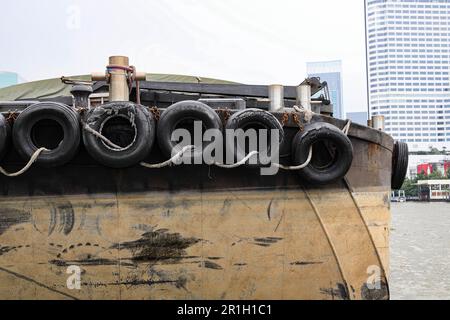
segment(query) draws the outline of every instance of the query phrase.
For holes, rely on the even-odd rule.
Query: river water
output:
[[[405,299],[409,300],[424,299],[441,299],[450,300],[450,203],[427,203],[410,202],[406,203],[392,203],[391,258],[391,270],[390,285],[391,299]]]

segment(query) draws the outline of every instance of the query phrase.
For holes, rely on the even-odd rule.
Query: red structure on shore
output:
[[[450,171],[450,161],[443,161],[445,162],[433,163],[424,163],[417,166],[417,174],[422,174],[426,176],[427,176],[435,172],[441,172],[443,176],[447,176]]]

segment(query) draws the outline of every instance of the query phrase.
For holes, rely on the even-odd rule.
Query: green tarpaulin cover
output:
[[[70,96],[71,85],[67,85],[61,82],[59,78],[51,79],[30,82],[16,85],[0,89],[0,101],[26,100],[52,98],[62,96]],[[193,83],[198,83],[198,78],[194,76],[163,74],[147,74],[146,79],[148,81],[176,82]],[[233,82],[209,78],[200,78],[201,83],[218,84],[233,84]],[[82,75],[80,76],[72,76],[67,78],[88,81],[90,80],[90,75]]]

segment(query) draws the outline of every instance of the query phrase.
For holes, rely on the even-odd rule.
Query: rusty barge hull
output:
[[[240,168],[229,170],[205,166],[184,166],[153,170],[137,167],[116,170],[99,166],[82,149],[72,162],[65,166],[52,169],[33,168],[18,178],[0,177],[0,299],[351,299],[388,299],[389,244],[392,138],[384,133],[354,124],[348,133],[354,148],[353,164],[344,181],[318,188],[304,184],[295,172],[280,171],[276,176],[260,176],[258,169]],[[81,289],[71,291],[67,286],[67,268],[74,265],[81,268]],[[11,168],[24,166],[12,150],[4,160]],[[379,270],[379,285],[374,289],[366,285],[374,270]],[[341,128],[345,125],[344,121],[316,115],[313,120],[330,122]],[[292,137],[298,129],[293,122],[286,127],[286,135]],[[163,159],[157,152],[149,162]]]

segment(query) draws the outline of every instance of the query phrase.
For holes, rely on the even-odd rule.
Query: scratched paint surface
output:
[[[355,195],[362,209],[360,214],[347,189],[337,189],[323,197],[319,192],[311,190],[306,193],[302,190],[270,191],[149,193],[82,197],[69,196],[2,199],[0,209],[0,298],[55,299],[75,298],[80,299],[355,299],[385,297],[385,292],[367,292],[364,283],[368,277],[366,270],[370,265],[387,266],[389,207],[385,202],[386,192],[368,192]],[[81,290],[68,290],[66,268],[72,264],[82,267]],[[367,232],[366,222],[371,228],[371,233]],[[377,248],[382,251],[378,259]]]

